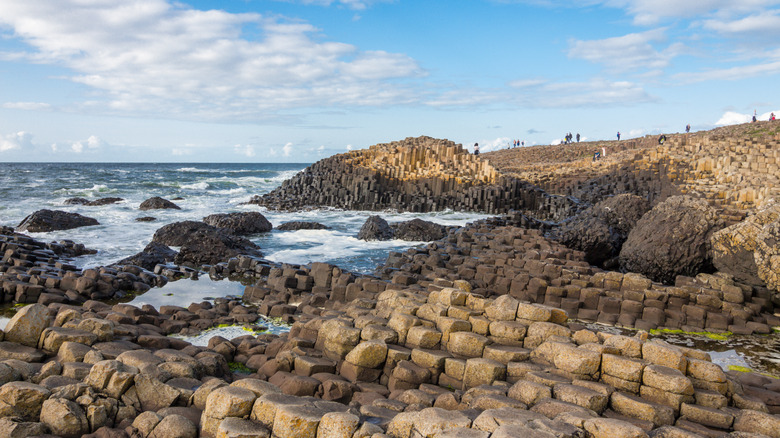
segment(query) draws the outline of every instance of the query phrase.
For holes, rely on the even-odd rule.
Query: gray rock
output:
[[[140,204],[139,209],[141,210],[164,209],[175,209],[180,210],[180,207],[174,203],[168,200],[162,198],[158,196],[155,196],[144,201]]]
[[[376,214],[368,218],[359,231],[357,237],[359,239],[368,241],[377,240],[381,241],[393,239],[393,231],[388,222]]]
[[[75,213],[53,210],[43,209],[35,212],[24,218],[17,228],[18,231],[39,232],[46,232],[71,229],[85,226],[100,225],[96,219],[88,217]]]
[[[233,233],[237,235],[244,235],[253,234],[271,231],[273,227],[271,223],[259,212],[239,212],[235,213],[210,215],[202,219],[204,223],[220,228],[228,229]]]

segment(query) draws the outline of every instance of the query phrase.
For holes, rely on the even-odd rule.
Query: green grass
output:
[[[228,362],[229,369],[233,372],[237,373],[250,374],[256,371],[256,370],[249,368],[245,365],[239,362]]]

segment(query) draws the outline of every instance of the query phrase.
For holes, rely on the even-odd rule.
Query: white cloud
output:
[[[83,144],[80,142],[75,142],[71,144],[71,151],[72,151],[79,154],[83,152],[84,148]]]
[[[187,148],[172,148],[171,151],[171,155],[176,156],[183,156],[192,155],[192,150]]]
[[[777,35],[780,31],[780,13],[777,11],[766,11],[759,13],[735,20],[725,20],[717,19],[705,20],[703,24],[705,28],[726,34],[772,34]]]
[[[51,104],[36,102],[8,102],[3,104],[2,103],[2,108],[9,109],[32,110],[47,110],[51,108]]]
[[[329,6],[334,5],[344,6],[350,9],[357,10],[363,10],[376,3],[387,2],[393,0],[298,0],[304,4],[308,4],[324,6]]]
[[[739,80],[759,76],[775,75],[780,73],[780,60],[776,60],[763,63],[719,69],[715,69],[699,72],[682,73],[672,76],[681,82],[690,83],[715,80]]]
[[[266,119],[286,109],[316,106],[379,105],[415,99],[413,91],[394,86],[392,79],[424,76],[424,72],[413,59],[403,54],[380,51],[361,51],[353,45],[319,40],[317,28],[305,23],[251,13],[235,14],[217,10],[201,11],[164,0],[93,1],[69,0],[3,0],[0,4],[0,26],[11,27],[14,37],[31,46],[30,51],[4,54],[4,58],[25,59],[31,62],[63,66],[75,73],[68,78],[95,91],[81,109],[104,113],[157,115],[183,119],[234,119],[253,120]],[[246,38],[244,28],[263,36],[257,40]],[[341,0],[342,4],[358,7],[369,2]]]
[[[752,121],[753,114],[744,114],[733,111],[726,111],[715,124],[717,126],[722,126],[738,124],[747,123]],[[766,121],[770,119],[771,113],[774,113],[776,117],[780,116],[780,110],[776,110],[763,113],[757,116],[757,120]]]
[[[353,146],[350,144],[349,143],[346,147],[347,152],[348,151],[352,151],[353,150]]]
[[[0,152],[5,152],[18,149],[33,149],[32,139],[32,135],[23,131],[0,137]]]
[[[666,41],[666,29],[662,28],[640,33],[634,33],[606,39],[585,41],[577,40],[571,42],[568,57],[584,59],[588,61],[605,65],[610,70],[616,72],[623,72],[637,70],[651,70],[662,69],[668,66],[671,60],[683,50],[683,45],[679,43],[672,44],[662,50],[657,50],[652,43],[662,43]]]
[[[255,148],[251,145],[244,145],[238,144],[234,146],[234,149],[235,153],[248,157],[253,157],[256,155]]]
[[[284,157],[290,157],[291,154],[293,149],[293,144],[289,142],[285,144],[282,149],[282,153]]]

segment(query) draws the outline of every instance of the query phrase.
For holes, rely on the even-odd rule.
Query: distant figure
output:
[[[754,114],[752,118],[752,122],[757,122],[757,114],[756,110],[754,110]]]
[[[580,137],[581,138],[579,133],[577,133],[576,136],[576,140],[579,144],[580,141]]]
[[[658,141],[659,144],[664,144],[666,140],[666,136],[662,134],[659,138]]]
[[[691,128],[689,123],[687,126],[686,124],[686,133],[689,133]]]
[[[475,143],[474,146],[474,155],[479,155],[479,147],[478,143]]]
[[[524,147],[524,141],[521,142],[521,147]]]
[[[606,157],[606,148],[604,147],[602,147],[601,157]]]
[[[768,120],[773,121],[775,121],[776,120],[775,115],[773,112],[770,115],[770,119]]]
[[[600,153],[601,152],[597,151],[594,153],[593,160],[594,162],[600,159]]]
[[[617,139],[619,142],[620,138],[621,135],[619,131],[617,133]]]

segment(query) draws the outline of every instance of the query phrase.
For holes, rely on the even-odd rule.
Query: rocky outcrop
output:
[[[176,246],[180,247],[179,251],[174,260],[175,264],[198,267],[205,264],[209,265],[219,263],[242,254],[260,257],[263,256],[258,246],[248,240],[230,233],[229,230],[212,226],[202,222],[184,221],[163,226],[155,232],[152,241],[169,246]]]
[[[386,220],[377,215],[373,215],[368,218],[359,231],[357,235],[357,239],[369,241],[378,240],[380,241],[389,240],[393,239],[393,230]]]
[[[174,203],[158,196],[155,196],[144,201],[140,204],[139,209],[142,210],[165,209],[173,209],[180,210],[180,207]]]
[[[150,271],[154,271],[157,265],[163,265],[173,263],[178,253],[165,245],[158,242],[152,241],[140,252],[130,257],[121,260],[115,263],[115,265],[132,265],[139,266]]]
[[[26,217],[17,227],[17,231],[38,232],[46,232],[64,230],[87,226],[100,225],[96,219],[88,217],[75,213],[53,210],[43,209],[35,212]]]
[[[237,235],[245,235],[254,234],[271,231],[273,227],[271,223],[259,212],[236,212],[238,213],[218,214],[210,215],[203,218],[203,222],[216,227],[227,229],[231,232]]]
[[[441,211],[446,209],[492,213],[505,213],[512,209],[525,211],[542,220],[560,220],[571,215],[580,207],[573,198],[548,196],[545,192],[520,180],[501,176],[487,161],[471,154],[460,145],[450,141],[424,137],[418,137],[390,143],[374,145],[367,149],[333,156],[319,161],[285,182],[280,187],[265,195],[252,197],[249,203],[282,210],[331,207],[353,210],[379,211],[389,209],[400,211],[419,212]]]
[[[563,222],[551,231],[550,236],[570,248],[583,251],[588,262],[596,266],[617,267],[617,257],[629,233],[638,221],[650,208],[648,201],[638,196],[629,194],[621,194],[609,197],[575,216]]]
[[[780,219],[775,221],[764,227],[758,236],[756,241],[755,260],[758,275],[767,287],[775,292],[774,296],[776,304],[780,305]]]
[[[311,230],[327,230],[331,228],[320,223],[308,221],[291,221],[279,225],[275,229],[282,231]]]
[[[44,243],[22,234],[16,233],[10,228],[0,227],[0,254],[4,254],[0,262],[0,290],[4,303],[40,303],[46,305],[53,303],[79,304],[91,299],[103,299],[120,298],[131,292],[144,292],[153,286],[159,286],[167,282],[166,278],[145,270],[138,266],[126,265],[81,270],[73,262],[72,257],[96,252],[71,241]]]
[[[718,231],[714,233],[711,240],[713,265],[719,270],[733,275],[737,280],[753,285],[763,285],[764,281],[759,277],[755,254],[758,244],[758,238],[764,228],[780,219],[780,205],[772,201],[758,211],[741,222]]]
[[[379,216],[375,215],[369,217],[358,232],[357,238],[361,240],[371,241],[372,240],[388,240],[395,239],[409,241],[432,241],[442,239],[446,234],[449,228],[429,221],[418,219],[396,223],[391,225],[384,219]]]
[[[674,196],[659,204],[643,216],[629,234],[622,248],[619,256],[621,268],[629,272],[641,273],[655,281],[672,284],[678,275],[693,276],[707,269],[710,264],[710,239],[713,233],[723,228],[724,223],[717,213],[706,201],[688,196]]]
[[[100,206],[112,204],[124,201],[124,199],[116,197],[108,197],[100,198],[93,200],[89,200],[85,198],[79,197],[66,199],[64,202],[65,205],[73,205],[96,206]]]
[[[408,241],[421,241],[425,242],[439,240],[445,237],[447,231],[447,227],[436,223],[419,219],[414,219],[409,221],[405,221],[391,225],[393,232],[393,238]]]

